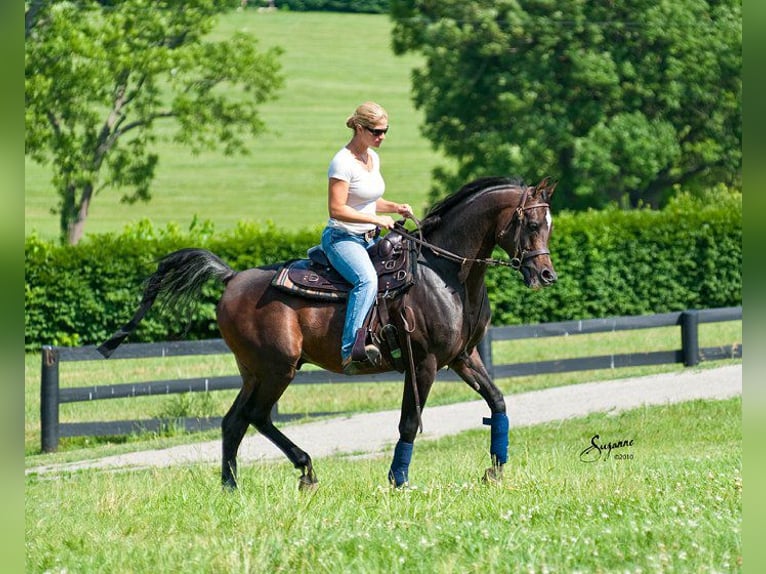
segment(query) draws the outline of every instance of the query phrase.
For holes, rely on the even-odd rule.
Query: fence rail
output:
[[[699,348],[698,327],[700,323],[742,320],[742,306],[715,309],[693,310],[644,316],[633,316],[490,328],[479,350],[490,374],[495,378],[502,378],[550,373],[679,363],[692,367],[702,361],[742,357],[742,344]],[[61,389],[59,384],[60,364],[66,362],[104,360],[94,346],[76,347],[43,346],[41,376],[41,439],[43,452],[56,452],[61,436],[84,436],[126,434],[138,430],[156,430],[168,422],[159,420],[59,423],[59,407],[63,403],[234,389],[241,386],[240,375],[155,381]],[[589,334],[677,326],[681,332],[681,348],[677,350],[604,355],[555,360],[495,365],[492,360],[492,344],[497,341]],[[223,339],[199,341],[122,344],[109,360],[225,354],[230,352]],[[299,371],[292,384],[324,384],[392,381],[402,377],[397,373],[345,377],[326,371]],[[174,421],[189,430],[200,430],[220,424],[221,418],[189,419]],[[441,370],[437,375],[437,381],[460,381],[452,371]],[[275,420],[290,418],[274,410]]]

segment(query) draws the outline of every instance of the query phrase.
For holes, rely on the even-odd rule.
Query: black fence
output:
[[[491,328],[478,349],[493,379],[561,372],[607,369],[677,363],[692,367],[702,361],[742,357],[742,342],[716,347],[699,348],[698,324],[742,320],[742,306],[735,307],[677,312],[643,316],[634,316]],[[239,375],[69,388],[59,388],[60,363],[64,362],[104,360],[93,345],[79,348],[43,346],[41,377],[41,439],[43,452],[55,452],[61,436],[107,436],[159,429],[169,424],[166,420],[119,421],[76,423],[59,423],[59,407],[64,403],[194,392],[204,392],[240,388],[241,382]],[[681,349],[676,350],[621,354],[612,354],[555,360],[495,365],[492,360],[492,344],[496,341],[588,334],[665,327],[680,326]],[[122,344],[109,360],[224,354],[231,352],[222,339],[200,341]],[[292,384],[316,384],[401,381],[402,375],[396,372],[348,377],[325,371],[299,371]],[[221,417],[211,418],[188,418],[171,421],[174,425],[190,430],[202,430],[220,425]],[[437,381],[461,381],[451,370],[441,370],[437,375]],[[279,414],[275,406],[274,420],[285,420],[291,416]]]

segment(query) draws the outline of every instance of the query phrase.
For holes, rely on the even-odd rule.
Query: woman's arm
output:
[[[376,211],[379,213],[395,213],[401,215],[413,214],[410,204],[401,204],[381,198],[376,201]]]

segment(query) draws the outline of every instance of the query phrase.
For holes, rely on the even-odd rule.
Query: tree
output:
[[[123,190],[123,202],[148,201],[158,155],[151,151],[158,122],[175,122],[175,140],[189,146],[193,152],[221,147],[227,155],[245,151],[245,138],[260,133],[265,127],[258,112],[258,105],[270,99],[283,82],[278,61],[279,49],[258,52],[255,38],[239,33],[218,42],[207,38],[215,23],[215,16],[239,2],[228,0],[71,0],[35,0],[27,5],[25,24],[26,33],[25,88],[26,154],[41,163],[52,163],[54,186],[60,196],[59,208],[62,238],[75,245],[82,236],[89,208],[97,190],[110,187]]]
[[[546,174],[560,179],[555,201],[570,208],[601,207],[614,201],[623,206],[660,205],[681,185],[692,192],[716,184],[739,185],[741,174],[741,0],[630,0],[622,2],[593,2],[585,0],[392,0],[393,43],[396,53],[422,52],[426,64],[413,72],[414,103],[425,112],[424,135],[457,163],[455,171],[437,170],[438,196],[476,176],[490,173],[515,175],[535,180]]]

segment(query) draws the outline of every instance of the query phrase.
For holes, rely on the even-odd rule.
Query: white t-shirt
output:
[[[380,172],[380,162],[378,154],[369,147],[367,152],[372,162],[372,170],[368,171],[354,156],[348,148],[344,147],[333,157],[328,170],[328,178],[335,178],[349,183],[349,188],[347,204],[358,211],[372,215],[376,214],[375,203],[383,195],[385,188],[385,183]],[[376,225],[369,223],[359,223],[345,222],[330,218],[327,226],[343,229],[351,233],[360,234],[374,229]]]

